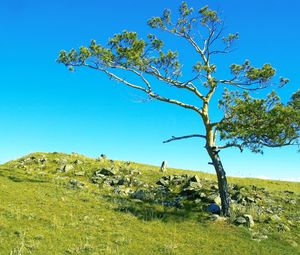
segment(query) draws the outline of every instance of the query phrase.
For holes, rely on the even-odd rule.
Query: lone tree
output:
[[[191,48],[198,60],[191,66],[190,71],[183,75],[183,67],[179,60],[177,51],[164,50],[164,42],[154,34],[149,34],[146,39],[139,38],[136,32],[124,31],[113,36],[108,42],[107,46],[102,46],[93,39],[88,47],[81,46],[78,50],[73,49],[68,52],[62,50],[59,55],[58,62],[64,64],[72,70],[76,67],[87,67],[102,72],[111,78],[127,86],[145,93],[149,98],[178,106],[194,112],[200,117],[204,126],[205,133],[170,138],[165,143],[177,140],[196,137],[204,139],[206,150],[216,171],[223,215],[228,216],[230,212],[230,201],[226,176],[220,157],[220,151],[234,146],[242,151],[247,148],[256,153],[262,153],[263,147],[280,147],[288,145],[299,145],[300,129],[300,90],[293,94],[290,101],[286,104],[282,103],[275,91],[271,92],[268,96],[261,98],[252,97],[253,91],[257,92],[274,85],[275,69],[268,63],[259,68],[252,66],[248,60],[241,64],[231,64],[229,70],[227,78],[220,79],[217,72],[217,68],[213,61],[215,56],[230,53],[234,42],[238,39],[238,33],[224,35],[224,23],[216,11],[210,9],[206,6],[196,11],[183,1],[175,18],[171,19],[171,13],[169,9],[164,10],[162,16],[149,19],[148,24],[151,28],[160,30],[175,37],[176,39],[185,41]],[[185,102],[158,92],[153,85],[155,78],[160,86],[169,85],[177,90],[178,95],[182,95],[183,90],[197,97],[198,103],[194,104]],[[224,91],[219,100],[219,107],[224,116],[217,121],[212,121],[213,110],[217,110],[216,106],[211,104],[211,100],[218,90]],[[276,84],[280,87],[284,86],[289,80],[280,77]]]

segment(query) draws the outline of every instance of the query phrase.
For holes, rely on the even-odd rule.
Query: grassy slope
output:
[[[221,222],[211,222],[206,220],[205,215],[196,211],[181,211],[143,204],[138,201],[131,201],[113,195],[104,189],[100,189],[88,181],[94,170],[107,163],[101,162],[78,155],[36,153],[34,156],[39,157],[43,154],[49,159],[54,158],[66,158],[70,163],[78,158],[82,159],[85,163],[66,174],[57,174],[56,164],[49,162],[46,169],[35,169],[34,166],[24,169],[16,168],[16,160],[0,166],[0,254],[148,254],[273,254],[300,254],[300,249],[289,244],[291,238],[299,243],[300,234],[299,225],[293,228],[291,232],[285,233],[272,234],[269,239],[259,242],[251,240],[251,236],[248,229]],[[294,191],[298,197],[300,193],[300,183],[295,183],[249,179],[230,178],[230,182],[246,185],[254,185],[266,188],[270,191],[287,190]],[[141,178],[146,182],[153,182],[161,176],[157,167],[138,164],[131,164],[142,173]],[[87,184],[84,189],[70,189],[65,185],[70,178],[74,178],[74,173],[78,170],[85,170],[85,176],[75,178]],[[121,208],[125,203],[135,207],[134,213]],[[197,173],[201,178],[214,179],[212,175],[201,173]],[[167,174],[180,173],[187,173],[187,171],[170,169]],[[299,210],[299,202],[296,207],[290,210]],[[123,162],[115,162],[120,166]]]

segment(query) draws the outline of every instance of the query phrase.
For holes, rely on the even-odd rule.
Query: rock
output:
[[[160,172],[165,172],[167,169],[167,161],[163,161],[160,168]]]
[[[142,200],[149,200],[151,198],[148,192],[142,189],[138,189],[138,190],[131,194],[131,197],[135,199]]]
[[[116,174],[116,171],[113,169],[108,169],[104,168],[95,172],[97,173],[95,174],[100,174],[106,176],[112,176]]]
[[[218,185],[212,185],[211,188],[213,190],[218,190]]]
[[[282,223],[281,223],[277,226],[277,230],[280,232],[289,232],[290,230],[290,228],[286,225]]]
[[[264,234],[258,232],[254,232],[252,235],[252,239],[259,242],[263,240],[269,239],[268,238],[268,236]]]
[[[256,200],[252,197],[246,197],[246,201],[252,203],[256,202],[254,201]]]
[[[221,206],[221,200],[220,196],[218,196],[213,199],[214,203],[220,206]]]
[[[156,183],[158,185],[167,187],[167,185],[168,187],[170,183],[169,182],[169,181],[164,178],[160,178]]]
[[[221,213],[221,209],[220,206],[215,203],[212,203],[208,206],[207,211],[213,214],[219,214]]]
[[[77,180],[73,179],[72,178],[69,182],[69,184],[72,186],[70,187],[74,189],[79,188],[80,189],[84,187],[84,183],[81,182]]]
[[[191,182],[200,183],[201,182],[200,178],[196,175],[195,175],[189,179],[190,184]]]
[[[236,218],[235,222],[239,225],[246,225],[247,224],[247,220],[243,217],[241,216],[237,218]]]
[[[67,172],[73,169],[74,168],[73,165],[69,164],[65,164],[67,165],[62,166],[60,170],[62,171],[60,172]]]
[[[82,164],[83,162],[81,160],[77,159],[74,161],[74,164]]]
[[[274,222],[278,222],[282,220],[281,219],[277,214],[275,214],[271,216],[270,219],[270,220]]]
[[[191,182],[188,187],[189,188],[195,189],[199,189],[203,187],[202,186],[200,183],[196,182]]]
[[[210,220],[212,221],[216,221],[221,222],[222,221],[226,221],[226,218],[224,217],[222,217],[217,214],[213,214],[210,216]]]
[[[246,220],[246,223],[249,228],[252,228],[255,224],[252,216],[248,214],[244,214],[243,216]]]

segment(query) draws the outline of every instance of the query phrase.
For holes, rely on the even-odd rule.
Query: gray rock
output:
[[[131,194],[131,197],[135,199],[142,200],[147,200],[151,199],[151,198],[150,194],[146,191],[142,189],[138,189],[138,190]]]
[[[81,160],[77,159],[74,161],[74,164],[82,164],[83,162]]]
[[[192,176],[189,180],[189,182],[201,183],[199,182],[201,182],[200,178],[196,175]]]
[[[226,221],[226,218],[224,217],[222,217],[217,214],[213,214],[210,216],[210,220],[213,221],[217,221],[221,222],[222,221]]]
[[[213,200],[215,204],[216,202],[216,204],[221,206],[221,200],[220,196],[215,197]]]
[[[80,189],[84,187],[85,186],[84,183],[81,182],[77,180],[73,179],[72,178],[69,182],[69,184],[72,186],[70,187],[74,189],[79,188]]]
[[[247,220],[243,217],[241,216],[237,218],[236,218],[235,222],[239,225],[246,225],[247,224]]]
[[[98,175],[100,174],[106,176],[112,176],[116,174],[116,171],[113,169],[109,169],[104,168],[95,172],[97,173],[94,175]]]
[[[289,232],[290,230],[290,228],[286,225],[282,223],[281,223],[277,226],[277,230],[280,232]]]
[[[168,187],[170,183],[169,182],[169,181],[164,178],[160,178],[156,183],[158,185],[167,187],[167,185]]]
[[[74,168],[73,165],[69,164],[65,164],[67,165],[63,165],[60,169],[61,172],[68,172]]]
[[[254,221],[252,216],[248,214],[244,214],[243,216],[246,220],[246,225],[251,228],[255,225]]]

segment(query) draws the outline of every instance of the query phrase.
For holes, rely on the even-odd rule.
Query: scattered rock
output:
[[[278,232],[289,232],[290,230],[290,228],[286,225],[282,223],[281,223],[277,225],[277,228]]]
[[[167,168],[167,161],[163,161],[160,168],[160,172],[166,172]]]
[[[250,214],[245,214],[242,216],[246,219],[246,223],[249,228],[252,228],[255,224],[253,218]]]
[[[247,220],[243,217],[241,216],[237,218],[236,218],[235,222],[239,225],[246,225],[247,224]]]
[[[223,221],[221,222],[226,221],[226,218],[224,217],[222,217],[217,214],[213,214],[210,216],[210,220],[212,221],[216,221],[220,222]]]
[[[116,171],[113,169],[109,169],[103,168],[103,169],[96,171],[95,175],[99,175],[100,174],[106,176],[112,176],[116,174]]]
[[[76,165],[81,164],[84,162],[78,159],[77,158],[74,162],[74,164],[78,164]]]
[[[74,166],[70,164],[65,164],[67,165],[63,165],[60,169],[61,172],[68,172],[74,168]]]
[[[69,182],[71,188],[76,189],[82,189],[85,185],[85,184],[77,180],[73,179],[72,178]]]
[[[201,182],[200,178],[196,175],[195,175],[189,179],[190,184],[191,182],[200,183]]]

